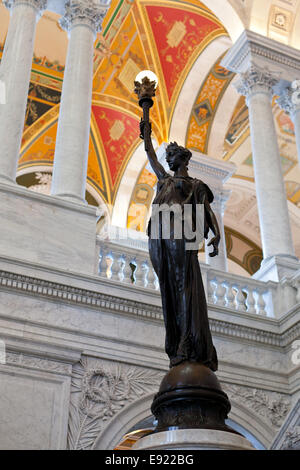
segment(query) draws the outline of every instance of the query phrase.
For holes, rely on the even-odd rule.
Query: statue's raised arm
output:
[[[146,153],[151,166],[154,172],[159,180],[165,177],[167,173],[164,168],[160,163],[157,158],[156,154],[153,147],[151,136],[152,129],[151,128],[151,122],[142,120],[140,122],[140,137],[144,140],[145,148]]]

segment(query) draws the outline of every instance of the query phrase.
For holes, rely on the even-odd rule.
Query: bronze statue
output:
[[[161,231],[156,239],[151,237],[151,218],[148,227],[150,259],[159,280],[166,331],[165,349],[170,359],[170,368],[186,361],[201,362],[213,371],[217,370],[217,354],[212,342],[208,319],[205,295],[197,253],[198,249],[186,250],[187,241],[185,236],[179,239],[174,238],[174,221],[171,214],[170,238],[163,238]],[[215,235],[208,245],[214,247],[210,256],[217,256],[220,233],[217,221],[210,204],[213,200],[213,194],[207,185],[200,180],[188,176],[188,164],[192,154],[188,149],[178,146],[176,142],[169,144],[166,150],[166,159],[170,169],[175,172],[173,176],[167,173],[158,160],[151,141],[151,125],[149,121],[141,120],[140,126],[141,136],[145,143],[145,147],[150,164],[158,179],[156,195],[153,204],[182,205],[191,204],[193,219],[196,204],[204,204],[204,235],[206,239],[210,228]]]
[[[151,124],[149,120],[149,111],[153,104],[155,94],[156,78],[151,71],[140,72],[135,82],[135,92],[138,96],[139,104],[143,110],[143,117],[140,124],[140,137],[144,139],[145,149],[150,163],[158,179],[157,192],[152,206],[153,210],[147,231],[149,236],[149,251],[152,264],[159,280],[166,331],[165,349],[170,359],[170,369],[163,378],[158,391],[152,403],[151,410],[157,421],[155,432],[173,429],[204,428],[235,432],[226,425],[225,421],[230,410],[230,403],[227,396],[223,391],[215,373],[218,366],[217,354],[213,345],[209,325],[206,300],[198,259],[198,241],[197,234],[201,226],[201,235],[207,238],[210,228],[214,235],[208,246],[214,247],[209,256],[217,256],[220,237],[220,233],[217,221],[210,205],[213,200],[213,194],[205,183],[188,175],[188,164],[192,154],[189,150],[180,146],[175,142],[168,145],[166,151],[166,160],[174,175],[168,174],[158,160],[151,141]],[[201,225],[197,224],[199,206],[202,210]],[[182,229],[187,221],[189,226],[188,235]],[[187,220],[184,209],[188,206],[189,210]],[[177,227],[182,228],[179,237]],[[190,238],[195,241],[191,247]],[[164,229],[168,226],[167,237]],[[166,220],[164,210],[167,214],[168,224]],[[163,207],[162,211],[156,209]]]

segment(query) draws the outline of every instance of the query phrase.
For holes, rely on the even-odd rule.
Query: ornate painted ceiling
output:
[[[133,91],[133,81],[139,70],[150,69],[158,75],[159,83],[155,104],[151,111],[154,141],[157,146],[174,139],[180,144],[213,157],[234,162],[238,170],[228,185],[232,192],[225,215],[228,251],[232,253],[232,260],[250,272],[254,270],[245,260],[250,252],[257,254],[260,244],[247,106],[243,98],[238,96],[231,84],[235,76],[220,66],[221,60],[243,25],[255,24],[255,18],[262,14],[261,3],[251,0],[241,3],[234,0],[224,2],[224,12],[216,8],[214,14],[208,7],[212,2],[193,0],[113,0],[95,44],[92,112],[87,181],[87,201],[95,205],[105,205],[113,221],[129,226],[140,210],[140,230],[144,229],[146,213],[153,196],[156,179],[149,169],[139,138],[139,123],[141,112]],[[47,10],[38,23],[25,123],[18,170],[18,183],[49,191],[54,154],[61,93],[68,42],[67,33],[59,26],[60,15]],[[298,164],[293,125],[288,116],[273,103],[287,194],[290,204],[294,239],[300,234],[300,169]],[[267,0],[269,14],[264,33],[290,44],[296,41],[293,28],[298,23],[297,2],[292,1],[290,6]],[[9,13],[0,1],[0,53],[1,57],[9,22]],[[238,257],[233,242],[238,239],[249,248]],[[284,25],[278,23],[280,10],[289,10]],[[236,215],[243,213],[244,222],[242,228]],[[295,17],[293,25],[287,20],[294,11]],[[47,185],[43,183],[43,173],[49,174]],[[296,249],[300,253],[300,244]]]

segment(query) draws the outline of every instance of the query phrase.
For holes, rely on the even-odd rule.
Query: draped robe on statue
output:
[[[161,217],[158,237],[151,239],[151,228],[154,218],[150,219],[147,232],[149,236],[149,250],[151,262],[159,280],[166,331],[165,348],[170,360],[170,367],[187,360],[199,362],[207,366],[213,371],[217,370],[218,364],[216,351],[213,345],[209,325],[205,293],[197,253],[198,249],[187,250],[186,245],[189,241],[184,236],[178,240],[174,236],[174,214],[171,213],[170,238],[163,238],[162,224],[163,218]],[[192,226],[195,230],[196,204],[203,204],[204,209],[204,235],[206,239],[209,229],[209,214],[204,204],[207,199],[210,204],[213,200],[213,195],[208,186],[201,181],[190,177],[172,176],[166,173],[157,183],[157,193],[152,205],[159,205],[166,204],[170,206],[190,204],[192,209]]]

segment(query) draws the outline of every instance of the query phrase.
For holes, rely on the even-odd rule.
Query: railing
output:
[[[271,317],[280,317],[300,303],[300,270],[293,276],[278,283],[270,281],[264,282],[213,269],[209,265],[200,263],[204,286],[208,304],[240,312]],[[105,240],[98,238],[97,243],[99,250],[99,257],[98,272],[101,277],[132,286],[133,285],[148,290],[159,291],[159,282],[150,262],[147,245],[147,238],[142,234],[134,239],[125,237],[123,232],[124,238],[116,238],[116,240]]]

